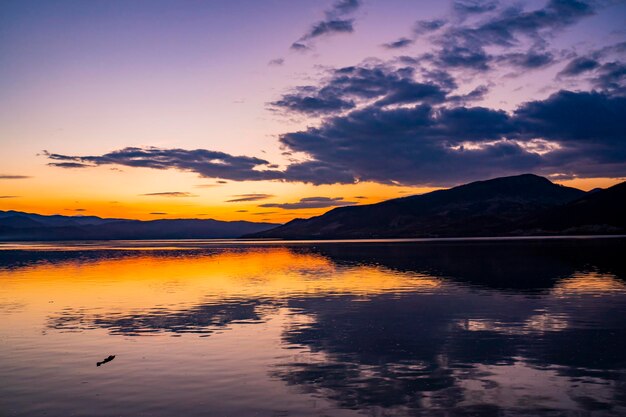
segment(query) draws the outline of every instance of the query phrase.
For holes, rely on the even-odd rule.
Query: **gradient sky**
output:
[[[162,1],[52,1],[4,0],[0,6],[0,209],[146,219],[184,217],[282,221],[319,214],[334,206],[368,203],[480,179],[530,172],[585,189],[614,184],[626,175],[626,2],[606,0],[495,1],[338,0]]]

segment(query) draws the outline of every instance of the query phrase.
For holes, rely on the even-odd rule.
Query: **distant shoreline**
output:
[[[166,250],[189,249],[200,249],[214,245],[250,246],[275,245],[345,244],[410,243],[480,242],[507,241],[507,242],[522,241],[592,240],[597,239],[625,239],[626,235],[565,235],[509,236],[457,237],[431,238],[345,239],[305,239],[291,240],[269,239],[245,239],[241,238],[229,239],[177,239],[137,240],[95,240],[39,241],[8,241],[0,242],[0,251],[11,250],[32,250],[41,251],[58,249],[63,250],[95,250],[99,249],[116,250]]]

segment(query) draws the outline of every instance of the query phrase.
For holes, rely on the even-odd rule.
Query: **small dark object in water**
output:
[[[115,357],[115,355],[110,355],[102,361],[96,363],[98,367],[108,362],[112,361]]]

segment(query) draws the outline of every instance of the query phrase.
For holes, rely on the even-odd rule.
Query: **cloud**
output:
[[[415,81],[415,69],[409,67],[395,68],[381,64],[366,65],[345,67],[330,71],[328,78],[318,86],[300,86],[293,91],[284,95],[278,100],[269,104],[273,107],[287,112],[314,115],[320,115],[339,112],[355,108],[360,103],[377,100],[378,106],[421,102],[436,103],[444,101],[449,85],[434,81],[428,82]]]
[[[410,37],[401,37],[395,41],[383,44],[383,47],[390,49],[398,49],[405,48],[415,43],[416,39],[421,35],[437,31],[445,25],[447,21],[443,19],[436,19],[432,20],[420,20],[415,23]]]
[[[497,58],[501,62],[505,62],[513,66],[524,70],[528,70],[540,68],[553,64],[556,60],[554,55],[549,52],[540,52],[530,50],[532,51],[504,54]]]
[[[616,44],[608,45],[598,49],[588,51],[582,55],[578,55],[571,59],[563,69],[556,76],[557,81],[565,79],[569,82],[576,82],[582,77],[583,80],[589,82],[594,88],[602,91],[620,95],[626,94],[626,65],[623,58],[626,54],[626,42],[621,42]]]
[[[345,18],[353,13],[360,7],[360,0],[337,0],[332,7],[324,12],[325,18],[313,24],[308,31],[295,42],[293,42],[290,48],[295,51],[306,52],[312,48],[312,42],[317,38],[339,33],[352,33],[354,30],[354,19]]]
[[[299,209],[324,208],[331,207],[345,206],[357,204],[356,202],[346,201],[341,197],[332,198],[326,197],[307,197],[301,199],[297,202],[293,203],[269,203],[260,205],[259,207],[269,208],[274,207],[288,210]]]
[[[268,64],[270,66],[280,66],[284,65],[285,62],[284,58],[277,58],[269,61]]]
[[[413,29],[413,34],[420,35],[436,31],[443,27],[448,22],[444,19],[436,19],[432,20],[420,20],[415,23]]]
[[[438,68],[479,72],[485,72],[494,69],[494,64],[505,65],[524,70],[541,68],[557,61],[554,53],[547,50],[549,41],[555,34],[589,16],[593,15],[598,4],[581,0],[548,0],[542,8],[527,10],[520,5],[501,5],[495,1],[469,1],[454,1],[451,18],[417,21],[410,36],[385,44],[385,47],[393,49],[402,48],[412,45],[418,37],[427,35],[432,46],[431,50],[416,57],[414,62],[427,63]],[[479,15],[480,19],[468,19]]]
[[[161,192],[151,193],[141,194],[141,196],[148,196],[165,197],[180,198],[193,197],[197,197],[197,195],[192,194],[188,192],[181,192],[176,191],[172,192]]]
[[[104,165],[117,165],[157,169],[177,169],[183,171],[197,172],[201,177],[214,178],[219,178],[238,181],[253,180],[271,180],[281,178],[281,173],[274,169],[262,169],[271,163],[260,158],[243,156],[234,156],[226,153],[202,149],[189,150],[181,149],[167,149],[152,147],[139,148],[135,147],[128,147],[98,156],[73,156],[51,153],[44,151],[44,155],[53,161],[50,165],[62,168],[89,167]]]
[[[18,198],[21,196],[11,195],[0,195],[0,199],[7,199]]]
[[[33,177],[22,175],[16,175],[0,174],[0,180],[9,180],[24,179],[28,179]]]
[[[497,1],[468,0],[457,0],[453,2],[453,8],[456,13],[463,18],[467,17],[469,15],[486,13],[494,10],[499,6]]]
[[[236,212],[241,213],[245,213],[249,211],[247,210],[237,210]]]
[[[623,176],[626,172],[626,145],[623,140],[626,135],[626,97],[612,97],[606,94],[562,91],[545,99],[522,104],[513,114],[482,107],[466,107],[438,108],[423,104],[407,108],[382,109],[372,106],[327,119],[320,126],[281,135],[280,140],[285,148],[310,155],[311,160],[290,165],[286,171],[287,178],[297,178],[319,184],[338,182],[349,183],[368,181],[390,184],[417,185],[449,185],[469,180],[526,172],[551,173],[566,172],[571,176]]]
[[[626,94],[626,64],[622,62],[609,62],[602,65],[597,71],[597,77],[592,81],[595,86],[603,90],[612,91],[621,94]]]
[[[271,179],[289,182],[303,182],[317,185],[341,183],[348,184],[366,181],[395,185],[421,185],[444,186],[477,179],[530,172],[547,175],[560,173],[569,177],[618,177],[626,175],[626,124],[626,97],[613,95],[608,92],[582,92],[560,91],[545,99],[524,103],[511,113],[479,106],[453,105],[460,100],[448,102],[447,106],[424,103],[409,106],[389,107],[377,105],[380,100],[347,113],[326,118],[317,126],[280,135],[279,142],[289,153],[306,155],[308,159],[293,162],[282,170],[272,170]],[[209,172],[229,178],[265,180],[268,176],[244,171],[238,166],[232,167],[234,174],[224,167],[215,173],[215,161],[197,155],[214,155],[211,151],[149,148],[130,152],[128,148],[101,156],[73,157],[48,154],[54,160],[83,160],[91,166],[116,163],[159,169],[183,169],[205,175]],[[295,207],[299,205],[316,206],[330,202],[304,200],[294,203],[263,205],[267,207]],[[230,201],[254,201],[270,196],[263,194],[247,194],[238,196]],[[189,192],[151,193],[151,195],[188,197]],[[257,159],[248,157],[232,157],[246,161]],[[348,204],[336,199],[333,203]]]
[[[47,165],[62,168],[67,168],[71,169],[76,168],[87,168],[92,166],[94,165],[80,163],[76,162],[53,162],[55,163],[50,163]]]
[[[234,199],[228,200],[225,202],[242,202],[257,201],[267,199],[273,197],[273,195],[269,194],[242,194],[240,195],[236,195]]]
[[[152,212],[148,214],[152,215],[166,215],[169,213],[165,212]]]
[[[384,47],[388,49],[397,49],[404,48],[414,43],[415,41],[416,40],[405,37],[403,37],[388,43],[383,44],[383,48]]]
[[[559,72],[558,76],[577,76],[583,73],[596,69],[600,64],[594,59],[586,57],[577,57],[569,62],[563,70]]]

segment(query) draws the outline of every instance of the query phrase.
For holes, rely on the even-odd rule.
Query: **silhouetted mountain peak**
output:
[[[584,191],[552,183],[549,179],[532,174],[524,174],[473,182],[448,189],[384,201],[376,204],[335,208],[321,216],[314,217],[303,221],[291,222],[272,230],[256,234],[255,237],[301,238],[346,238],[472,236],[500,234],[507,225],[545,209],[565,204],[586,195]]]

